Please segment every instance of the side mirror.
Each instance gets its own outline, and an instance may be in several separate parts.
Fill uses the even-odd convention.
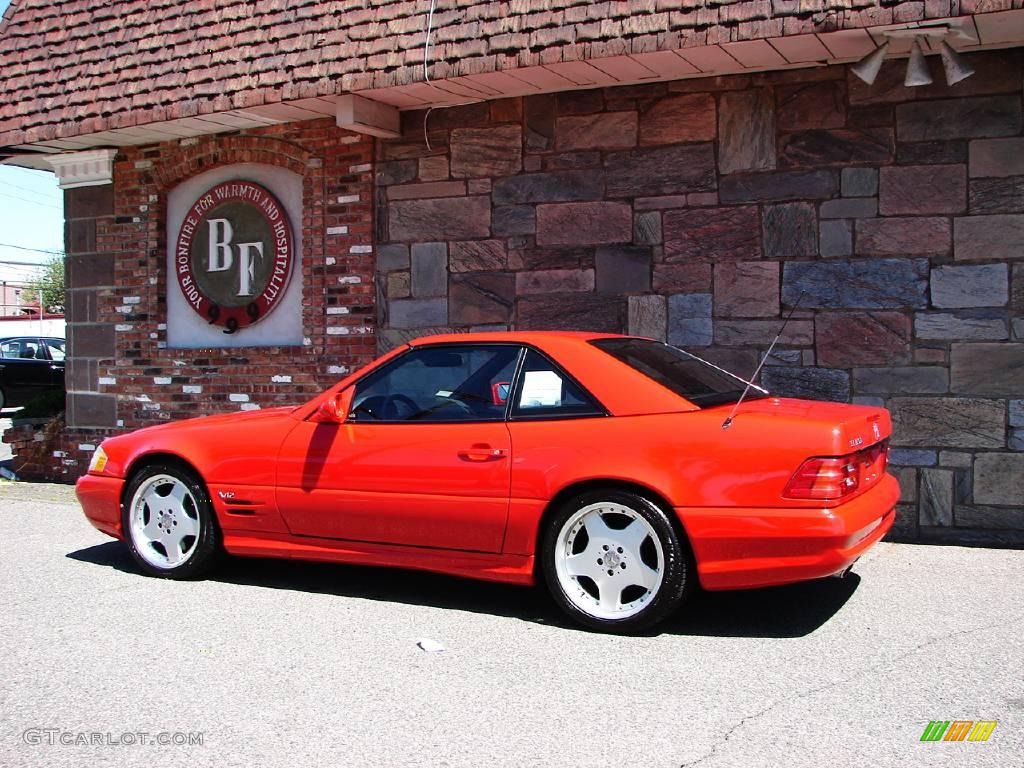
[[[323,400],[311,418],[312,422],[342,424],[347,420],[353,398],[354,390],[351,386],[340,392]]]

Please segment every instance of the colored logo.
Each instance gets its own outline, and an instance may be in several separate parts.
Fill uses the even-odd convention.
[[[929,721],[919,741],[987,741],[997,724],[997,721]]]
[[[285,291],[293,268],[294,250],[292,231],[284,208],[269,191],[252,182],[233,181],[219,184],[200,196],[187,213],[179,231],[174,252],[174,267],[180,289],[189,306],[209,323],[223,327],[225,333],[233,333],[262,319],[275,309]]]

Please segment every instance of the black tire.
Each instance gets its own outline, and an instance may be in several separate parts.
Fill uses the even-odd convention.
[[[122,523],[125,539],[134,560],[148,574],[159,577],[180,580],[197,578],[207,573],[219,563],[222,557],[221,535],[209,495],[201,479],[193,472],[179,465],[161,462],[144,466],[132,475],[124,494],[122,506]],[[151,541],[141,528],[148,528],[150,521],[169,536],[178,538],[179,551],[167,550],[162,541]],[[184,500],[178,504],[170,495],[178,487]],[[179,531],[191,530],[193,525],[197,531],[194,535],[178,535]],[[168,509],[157,508],[162,498],[168,498]],[[175,556],[180,556],[180,561],[173,562]],[[132,522],[137,510],[139,518]]]
[[[609,633],[630,634],[648,629],[665,620],[682,604],[696,578],[691,551],[666,510],[649,499],[631,492],[614,489],[587,492],[567,500],[548,521],[543,537],[541,552],[543,574],[552,598],[570,619],[589,628]],[[627,550],[622,555],[623,548],[598,543],[606,539],[583,537],[579,533],[596,514],[606,526],[612,541],[620,533]],[[589,568],[589,557],[593,555],[601,573],[596,577],[567,574],[568,556],[584,555]],[[620,618],[613,615],[599,615],[603,609],[599,604],[602,591],[607,588],[616,604],[622,604],[627,596],[638,595],[621,610],[628,614]],[[637,563],[632,561],[641,560],[652,573],[660,572],[660,582],[652,588],[629,583],[635,579]],[[642,519],[648,527],[638,529],[645,537],[638,547],[625,543],[625,529],[636,524],[636,518]],[[604,579],[604,570],[609,565],[607,587],[598,584],[596,578]],[[610,526],[623,518],[628,521],[620,531]],[[623,581],[617,581],[621,570]],[[610,550],[599,559],[603,550]],[[629,510],[625,515],[618,510]]]

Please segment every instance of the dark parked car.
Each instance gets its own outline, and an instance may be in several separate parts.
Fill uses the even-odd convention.
[[[0,408],[19,407],[41,394],[51,390],[63,390],[65,366],[65,340],[61,338],[32,336],[0,337]]]

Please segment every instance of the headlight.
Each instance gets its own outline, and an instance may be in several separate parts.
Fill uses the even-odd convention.
[[[107,463],[108,459],[101,445],[94,450],[88,470],[91,473],[102,473]]]

